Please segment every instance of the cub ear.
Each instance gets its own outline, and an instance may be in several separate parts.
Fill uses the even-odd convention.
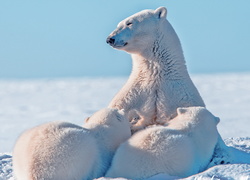
[[[177,109],[177,113],[178,115],[182,114],[186,114],[184,113],[188,112],[188,108],[180,107],[178,108]]]
[[[217,124],[220,122],[220,118],[219,117],[215,117],[215,120]]]
[[[156,17],[160,19],[163,18],[165,19],[167,14],[167,9],[164,7],[160,7],[158,8],[154,11],[156,16],[158,16]]]
[[[123,109],[119,110],[118,109],[118,113],[119,113],[123,116],[125,116],[125,110]]]
[[[90,117],[88,117],[83,121],[86,123],[89,121]]]

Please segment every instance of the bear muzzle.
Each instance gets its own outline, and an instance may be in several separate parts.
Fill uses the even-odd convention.
[[[108,45],[113,45],[115,41],[116,40],[110,37],[109,36],[106,40],[106,43],[110,44]]]
[[[126,46],[128,43],[123,41],[124,40],[118,41],[112,36],[109,36],[106,40],[107,43],[114,48],[117,48]]]

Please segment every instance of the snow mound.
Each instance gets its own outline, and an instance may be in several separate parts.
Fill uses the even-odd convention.
[[[250,153],[250,137],[244,137],[246,138],[240,137],[238,138],[229,138],[224,140],[227,146],[235,147],[236,148],[242,151]]]
[[[12,174],[12,156],[8,154],[0,154],[0,180],[11,180],[15,179],[11,177],[13,176]]]
[[[228,164],[226,165],[218,165],[211,168],[199,174],[191,176],[192,177],[185,178],[185,180],[197,180],[201,179],[204,180],[208,179],[219,180],[223,179],[228,180],[232,180],[236,179],[241,180],[249,180],[250,178],[250,164]]]
[[[224,165],[219,165],[212,167],[205,171],[195,175],[183,179],[188,180],[204,180],[208,179],[219,180],[223,179],[232,180],[236,179],[239,180],[250,180],[250,164],[222,164]],[[12,170],[12,156],[9,154],[0,154],[0,180],[14,180]],[[250,137],[241,137],[237,138],[229,138],[224,140],[227,146],[228,146],[232,147],[249,154],[249,162],[250,160]],[[153,177],[146,179],[149,180],[159,180],[174,179],[178,179],[180,178],[172,177],[164,174],[160,174]],[[111,180],[111,178],[100,178],[97,180]],[[127,179],[121,178],[116,178],[112,180],[125,180]]]

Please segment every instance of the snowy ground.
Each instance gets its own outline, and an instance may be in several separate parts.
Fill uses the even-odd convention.
[[[55,120],[60,120],[69,121],[78,124],[82,124],[85,118],[97,110],[107,106],[110,101],[115,94],[122,86],[127,78],[83,78],[81,79],[19,80],[0,80],[0,180],[12,179],[11,166],[11,152],[16,139],[20,133],[29,128],[42,123]],[[227,138],[227,142],[230,145],[250,153],[250,74],[220,74],[216,75],[197,75],[191,76],[201,94],[209,110],[215,115],[220,117],[219,131],[223,139]],[[201,177],[213,177],[215,171],[217,175],[213,178],[224,178],[229,179],[241,174],[243,179],[250,179],[250,165],[224,165],[219,167],[215,167],[209,170]],[[249,137],[247,138],[235,138],[237,137]],[[235,139],[228,139],[232,137]]]

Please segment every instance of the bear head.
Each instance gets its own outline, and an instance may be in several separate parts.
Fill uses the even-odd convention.
[[[147,46],[150,45],[154,44],[154,42],[156,38],[155,36],[159,35],[158,29],[159,30],[162,23],[162,22],[166,21],[167,9],[164,7],[160,7],[155,10],[144,10],[133,15],[125,19],[119,23],[117,27],[108,37],[106,42],[114,48],[121,50],[123,50],[129,53],[134,53],[132,54],[140,53],[146,50],[147,50]]]
[[[123,110],[119,110],[110,108],[105,108],[100,110],[95,113],[90,117],[85,120],[85,122],[84,127],[90,129],[99,134],[103,134],[100,136],[105,136],[105,138],[112,138],[111,142],[109,142],[113,145],[117,145],[119,144],[131,136],[130,124],[128,119],[126,117]]]
[[[200,107],[198,106],[196,107],[181,107],[177,108],[177,117],[182,118],[184,117],[190,121],[199,122],[204,122],[208,121],[209,123],[213,122],[211,123],[215,126],[220,122],[220,118],[215,116],[204,107]]]
[[[103,109],[102,109],[93,114],[92,116],[87,118],[85,121],[85,123],[90,124],[100,124],[110,126],[110,125],[115,126],[124,126],[122,127],[130,126],[129,122],[125,116],[124,111],[125,110],[121,110],[109,108],[105,108]]]
[[[201,141],[205,140],[209,141],[213,144],[215,141],[216,143],[219,136],[219,134],[217,128],[217,124],[218,124],[220,120],[219,118],[215,116],[204,107],[186,107],[182,108],[178,108],[177,111],[177,117],[172,120],[172,126],[178,128],[184,132],[190,134],[193,138],[198,140]],[[171,127],[171,122],[170,125]]]

